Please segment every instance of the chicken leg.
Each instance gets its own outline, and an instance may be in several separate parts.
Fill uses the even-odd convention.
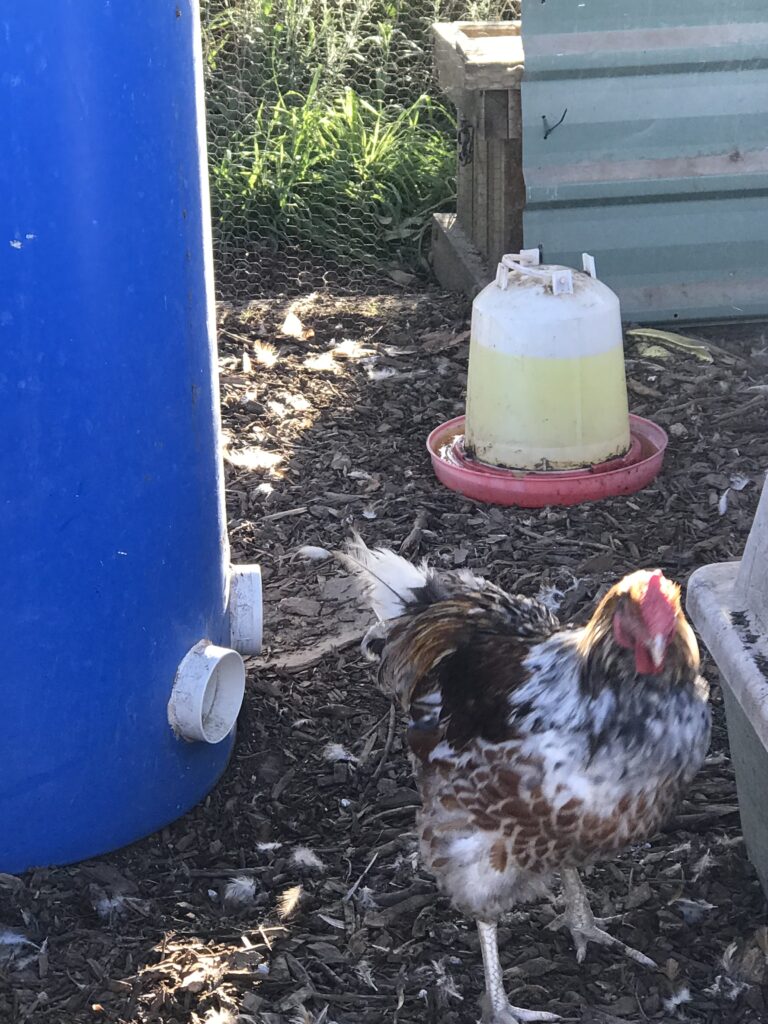
[[[503,974],[498,952],[496,923],[491,923],[478,920],[477,925],[484,968],[486,987],[486,1004],[484,1018],[485,1024],[523,1024],[523,1022],[552,1022],[562,1019],[557,1015],[549,1012],[528,1010],[513,1006],[508,1001],[503,984]]]
[[[585,957],[587,945],[590,941],[617,949],[630,959],[644,967],[656,969],[658,965],[643,953],[627,945],[601,928],[602,920],[594,917],[588,899],[586,891],[578,873],[575,869],[562,869],[560,873],[566,909],[548,925],[548,929],[555,930],[565,926],[570,930],[576,949],[577,962],[582,963]]]

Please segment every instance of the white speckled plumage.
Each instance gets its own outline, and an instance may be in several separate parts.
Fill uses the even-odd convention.
[[[418,821],[423,861],[458,908],[488,926],[517,903],[546,891],[554,872],[565,871],[572,904],[570,919],[578,949],[588,941],[612,943],[642,964],[651,962],[587,922],[581,894],[569,871],[654,834],[703,760],[709,741],[707,686],[699,675],[697,645],[680,609],[678,589],[657,572],[641,571],[623,579],[605,596],[586,628],[563,629],[549,609],[534,600],[509,594],[470,573],[438,573],[423,565],[417,568],[390,552],[369,552],[358,538],[343,563],[369,579],[366,590],[380,620],[365,639],[369,655],[380,657],[379,680],[409,711],[408,742],[422,803]],[[493,1024],[523,1019],[520,1011],[505,1004],[487,981]],[[492,932],[485,931],[483,950],[488,957]]]

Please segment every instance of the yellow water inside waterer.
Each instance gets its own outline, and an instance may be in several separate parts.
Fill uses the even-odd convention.
[[[622,349],[576,358],[542,358],[507,355],[471,342],[472,385],[467,396],[467,445],[478,460],[509,467],[566,469],[600,462],[625,453],[629,444],[627,391],[623,388],[624,366]]]
[[[582,468],[623,455],[630,445],[629,418],[619,304],[615,293],[586,273],[567,272],[574,290],[553,293],[548,275],[566,268],[541,267],[536,275],[518,272],[513,265],[504,288],[499,287],[499,278],[480,293],[473,307],[467,392],[465,447],[469,455],[491,465],[532,470],[562,470]]]

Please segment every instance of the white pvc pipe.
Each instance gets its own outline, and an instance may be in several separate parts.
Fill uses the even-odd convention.
[[[168,707],[168,720],[175,734],[190,742],[199,741],[214,744],[224,739],[233,729],[243,701],[245,686],[245,667],[238,651],[217,646],[203,639],[185,655],[177,671]]]
[[[233,648],[243,655],[255,655],[261,652],[262,644],[263,615],[261,571],[259,565],[241,565],[230,568],[230,593],[229,602],[230,642]]]

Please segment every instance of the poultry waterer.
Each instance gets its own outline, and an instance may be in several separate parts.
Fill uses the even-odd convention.
[[[503,256],[494,279],[476,298],[473,305],[466,407],[466,415],[444,423],[430,434],[427,444],[437,476],[446,486],[476,500],[528,507],[571,504],[634,492],[647,485],[659,473],[667,440],[665,432],[652,422],[629,414],[619,298],[596,277],[594,259],[585,254],[583,272],[556,265],[540,265],[538,249]]]

